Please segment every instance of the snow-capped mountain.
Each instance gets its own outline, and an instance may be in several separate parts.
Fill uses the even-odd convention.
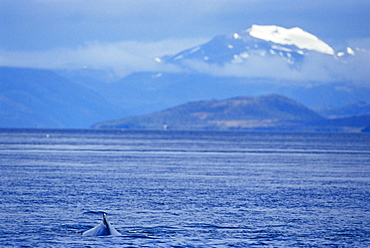
[[[347,48],[337,52],[329,45],[314,35],[307,32],[297,27],[288,29],[273,25],[262,26],[260,25],[251,25],[253,26],[238,33],[222,36],[218,36],[206,43],[186,50],[172,56],[166,56],[154,59],[161,63],[184,64],[185,61],[192,60],[202,61],[208,63],[222,65],[226,63],[234,63],[239,64],[249,61],[253,56],[268,57],[280,57],[291,65],[297,64],[303,60],[305,56],[311,53],[318,53],[330,56],[336,59],[355,54],[355,49]]]

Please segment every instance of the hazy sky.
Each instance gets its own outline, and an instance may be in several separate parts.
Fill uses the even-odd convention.
[[[351,44],[370,48],[370,0],[364,0],[129,0],[0,0],[0,65],[41,67],[42,68],[77,67],[87,66],[97,68],[121,68],[122,74],[140,70],[155,70],[156,66],[153,62],[153,57],[171,54],[204,42],[217,35],[229,34],[248,28],[253,24],[282,26],[288,28],[297,26],[317,36],[335,48]]]

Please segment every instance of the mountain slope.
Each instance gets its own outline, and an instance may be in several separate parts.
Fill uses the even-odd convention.
[[[59,76],[54,72],[47,70],[18,68],[0,67],[0,127],[6,127],[65,128],[78,128],[89,127],[92,123],[109,118],[114,118],[116,114],[102,97],[95,93],[71,82]]]
[[[228,35],[218,36],[206,43],[186,50],[171,56],[166,56],[156,59],[157,62],[175,64],[187,67],[189,66],[189,60],[195,60],[204,62],[208,64],[215,64],[224,65],[227,63],[238,64],[247,62],[252,57],[280,57],[289,64],[298,66],[306,56],[312,53],[317,53],[332,56],[333,60],[355,54],[355,52],[352,48],[348,48],[336,53],[332,47],[317,37],[297,27],[289,29],[273,25],[264,26],[258,25],[251,25],[253,26],[238,33]]]
[[[193,129],[232,129],[236,128],[240,129],[259,128],[267,128],[292,127],[306,123],[313,123],[323,121],[322,117],[300,104],[288,98],[278,95],[270,95],[261,97],[240,97],[223,100],[216,100],[192,102],[162,111],[146,115],[131,117],[109,122],[105,122],[94,125],[94,128],[118,128],[141,129],[162,129],[164,125],[172,129],[186,130]]]

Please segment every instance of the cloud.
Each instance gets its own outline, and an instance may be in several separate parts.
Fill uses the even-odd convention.
[[[169,71],[173,71],[177,69],[173,66],[160,64],[154,61],[155,57],[174,53],[193,45],[204,42],[204,40],[198,39],[183,39],[179,40],[164,40],[156,42],[146,42],[126,41],[110,43],[95,41],[88,42],[82,46],[74,48],[60,48],[43,51],[27,51],[23,52],[11,51],[2,51],[0,57],[0,66],[31,67],[49,69],[72,68],[79,68],[112,69],[120,76],[124,76],[130,73],[138,71],[156,71],[160,70]]]
[[[362,50],[356,51],[356,55],[350,58],[346,63],[342,63],[337,67],[332,70],[336,72],[339,78],[343,80],[351,82],[356,85],[364,87],[370,88],[370,69],[369,71],[370,65],[370,50]]]
[[[170,54],[174,54],[182,50],[206,42],[201,39],[182,39],[178,40],[169,39],[155,42],[142,42],[132,41],[110,42],[91,41],[75,48],[60,48],[43,51],[0,51],[0,65],[6,66],[42,68],[48,69],[77,68],[110,69],[116,72],[117,76],[123,77],[131,73],[142,71],[165,72],[193,71],[218,76],[250,77],[255,78],[259,77],[272,79],[281,83],[293,84],[308,87],[314,84],[323,84],[333,82],[348,82],[355,85],[370,88],[370,70],[370,50],[359,49],[354,56],[349,56],[345,61],[335,60],[332,56],[316,53],[311,53],[299,68],[294,69],[285,61],[279,57],[269,57],[251,56],[243,63],[229,63],[222,66],[195,60],[187,60],[183,62],[183,67],[162,63],[157,63],[153,58]],[[362,39],[349,42],[355,50],[359,47],[369,47],[370,39]]]
[[[298,85],[306,87],[310,87],[314,84],[316,85],[336,82],[341,83],[345,82],[347,83],[370,88],[370,81],[369,83],[370,73],[368,69],[370,66],[370,54],[367,50],[356,51],[356,56],[349,57],[345,60],[341,59],[336,59],[330,55],[320,54],[314,52],[307,56],[299,68],[294,68],[285,61],[279,57],[272,57],[250,56],[247,60],[242,63],[228,63],[224,65],[210,64],[203,61],[195,60],[187,60],[182,63],[189,70],[216,76],[227,76],[257,78],[269,78],[277,82],[281,85],[282,83]]]
[[[329,80],[328,76],[324,74],[324,70],[321,70],[320,66],[312,66],[315,64],[310,62],[305,64],[302,69],[292,69],[287,62],[279,57],[263,57],[256,55],[248,57],[248,60],[242,63],[228,63],[224,65],[208,64],[202,61],[189,60],[184,62],[187,67],[201,73],[205,73],[217,76],[253,77],[272,78],[282,80],[295,80],[293,81],[302,80]],[[315,74],[311,72],[315,70]]]

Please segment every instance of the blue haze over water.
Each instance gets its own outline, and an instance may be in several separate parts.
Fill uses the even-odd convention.
[[[73,130],[40,130],[2,129],[0,133],[0,193],[0,243],[2,247],[228,247],[370,247],[370,134],[320,133],[228,132],[176,132]],[[102,217],[91,213],[96,210],[107,211],[108,220],[123,236],[86,237],[80,234],[99,223]]]

